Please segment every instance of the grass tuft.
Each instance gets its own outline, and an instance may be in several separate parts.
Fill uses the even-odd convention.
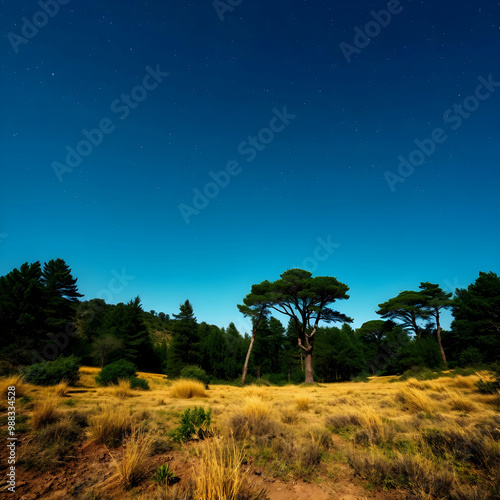
[[[147,471],[146,462],[153,449],[154,437],[151,433],[147,433],[137,428],[133,428],[132,432],[125,442],[122,457],[118,460],[113,457],[116,472],[115,476],[124,487],[128,489],[137,484],[141,478],[145,475]]]
[[[97,442],[110,446],[118,446],[132,429],[132,420],[129,412],[122,406],[110,406],[105,407],[97,414],[90,417],[89,422],[89,427],[88,431],[91,438]]]
[[[40,401],[34,406],[31,419],[31,426],[35,431],[40,429],[49,424],[56,422],[60,417],[62,413],[58,410],[58,406],[60,399],[57,397],[52,396]]]
[[[205,389],[204,383],[195,380],[185,379],[181,379],[174,382],[171,387],[171,397],[178,398],[182,398],[187,399],[195,397],[206,397],[207,395]]]

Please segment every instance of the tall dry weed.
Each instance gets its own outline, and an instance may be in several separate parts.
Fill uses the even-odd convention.
[[[125,440],[122,456],[118,459],[112,456],[115,468],[115,476],[122,485],[127,489],[135,485],[143,477],[147,470],[147,460],[151,454],[154,442],[154,437],[151,433],[147,433],[139,429],[134,427],[131,432],[130,436]]]

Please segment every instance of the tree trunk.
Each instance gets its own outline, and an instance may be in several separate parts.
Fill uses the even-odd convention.
[[[312,349],[311,349],[306,353],[305,358],[305,383],[313,383],[314,381],[313,373],[312,358]]]
[[[245,384],[248,370],[248,367],[250,356],[253,346],[255,338],[255,333],[253,333],[250,343],[248,351],[246,357],[244,365],[243,374],[242,373],[241,384],[243,385]]]
[[[437,328],[436,332],[438,344],[441,352],[441,354],[445,368],[446,370],[447,368],[447,362],[444,350],[442,346],[441,339],[441,330],[439,318],[439,311],[436,315],[436,326]]]

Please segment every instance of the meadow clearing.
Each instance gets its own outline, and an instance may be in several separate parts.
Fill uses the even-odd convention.
[[[2,440],[6,435],[6,394],[8,386],[16,385],[16,429],[18,438],[15,494],[8,493],[2,480],[1,498],[46,499],[78,498],[86,500],[111,499],[196,500],[255,499],[287,500],[438,499],[475,500],[500,498],[500,420],[498,395],[479,394],[475,384],[479,379],[488,380],[488,373],[478,373],[467,376],[443,376],[434,380],[393,381],[395,377],[373,377],[369,381],[293,386],[249,386],[211,385],[208,389],[196,380],[170,381],[164,375],[138,373],[149,382],[150,390],[132,390],[127,381],[111,387],[99,387],[94,380],[98,368],[82,367],[80,381],[72,388],[63,383],[53,387],[42,387],[26,384],[14,377],[0,381]],[[6,474],[6,462],[2,460],[2,476]]]

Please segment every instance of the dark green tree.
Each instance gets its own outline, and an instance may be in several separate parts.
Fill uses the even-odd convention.
[[[0,278],[0,312],[2,335],[0,356],[7,359],[14,364],[28,364],[34,362],[33,351],[40,352],[48,338],[46,315],[47,304],[42,281],[42,272],[40,262],[30,264],[26,262],[6,275]]]
[[[453,342],[458,358],[459,353],[470,347],[477,347],[487,362],[500,362],[500,278],[493,272],[480,272],[477,280],[466,289],[457,289],[455,298],[453,299],[452,312],[454,318],[452,325]]]
[[[318,329],[316,343],[316,352],[314,364],[315,375],[323,381],[328,382],[348,380],[363,371],[365,365],[362,346],[350,325],[345,324],[340,328],[334,327]]]
[[[402,291],[395,297],[383,303],[379,304],[379,309],[376,313],[387,319],[401,321],[403,327],[418,337],[421,337],[422,331],[417,322],[420,319],[428,319],[431,313],[423,308],[425,299],[423,295],[419,292],[413,291]]]
[[[283,273],[280,279],[274,282],[265,281],[252,287],[252,293],[262,298],[260,303],[266,303],[268,308],[272,309],[293,319],[298,330],[298,346],[303,350],[305,358],[305,383],[314,383],[313,366],[313,354],[315,337],[320,321],[327,323],[337,321],[352,322],[352,319],[341,313],[330,308],[329,305],[340,299],[348,299],[348,286],[333,277],[320,276],[313,278],[310,272],[300,269],[292,269]]]
[[[123,347],[114,351],[116,353],[110,358],[114,361],[115,359],[122,358],[135,364],[140,370],[147,371],[154,371],[159,369],[157,357],[154,352],[147,329],[143,321],[142,314],[143,312],[139,296],[126,304],[120,303],[113,307],[109,314],[104,318],[102,329],[103,335],[110,335],[118,339],[123,343]]]
[[[200,341],[197,322],[192,307],[188,299],[182,304],[180,306],[180,310],[179,314],[174,314],[175,321],[172,322],[171,328],[173,337],[167,352],[166,371],[167,375],[172,378],[178,377],[182,368],[186,365],[200,365]]]
[[[447,367],[447,362],[445,353],[442,345],[441,334],[442,331],[440,321],[440,314],[443,309],[450,308],[452,304],[452,300],[451,299],[452,293],[446,293],[438,285],[427,282],[422,282],[419,287],[423,291],[419,292],[424,296],[423,307],[434,319],[436,324],[436,340],[437,340],[441,355],[445,368]]]

